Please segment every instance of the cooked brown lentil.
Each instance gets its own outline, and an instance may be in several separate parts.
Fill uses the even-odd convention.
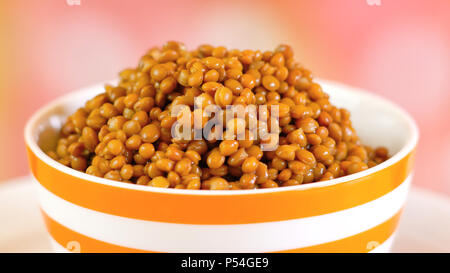
[[[141,58],[138,67],[120,72],[120,83],[116,86],[106,85],[104,93],[94,97],[67,119],[60,132],[60,138],[54,150],[47,152],[49,156],[63,164],[88,174],[113,180],[156,187],[184,189],[229,190],[283,187],[333,179],[365,170],[387,160],[390,155],[385,147],[374,148],[363,146],[351,124],[349,111],[330,104],[329,97],[312,78],[311,71],[294,61],[292,47],[280,44],[274,51],[230,50],[222,46],[201,45],[196,50],[188,51],[182,43],[170,41],[160,48],[152,48]],[[193,124],[195,115],[193,109],[195,96],[202,99],[198,111],[203,126],[211,118],[202,110],[213,103],[224,109],[228,105],[275,105],[279,107],[278,117],[279,145],[276,150],[262,152],[260,143],[269,143],[273,135],[264,140],[253,136],[247,125],[250,114],[245,119],[233,118],[224,123],[225,133],[231,132],[235,135],[246,135],[244,140],[231,137],[221,141],[216,138],[186,141],[177,141],[171,137],[171,127],[178,119],[171,116],[171,106],[178,104],[190,105]],[[258,117],[274,118],[268,110],[259,112]]]

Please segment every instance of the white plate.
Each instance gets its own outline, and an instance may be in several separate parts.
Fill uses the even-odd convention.
[[[0,229],[0,252],[51,252],[50,240],[47,234],[40,212],[33,185],[28,177],[23,177],[0,183]],[[393,252],[450,252],[450,198],[422,189],[412,187],[408,200],[393,247]]]

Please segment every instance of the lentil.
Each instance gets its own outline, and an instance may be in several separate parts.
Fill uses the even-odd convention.
[[[332,105],[322,87],[313,81],[310,71],[294,61],[292,47],[282,44],[273,51],[229,50],[222,46],[201,45],[195,51],[187,51],[183,44],[171,41],[160,48],[153,48],[140,60],[137,68],[124,70],[120,74],[121,80],[117,86],[106,85],[104,93],[96,96],[70,116],[62,127],[56,147],[47,154],[56,161],[79,171],[113,180],[156,187],[197,190],[201,189],[214,190],[273,188],[327,180],[362,171],[381,163],[389,158],[388,150],[384,147],[372,148],[362,145],[351,123],[349,111]],[[170,116],[172,107],[179,104],[190,106],[191,123],[198,112],[203,126],[211,119],[205,111],[206,106],[215,104],[224,109],[230,104],[279,106],[278,117],[268,110],[254,114],[246,113],[245,119],[234,117],[223,122],[225,140],[218,140],[219,135],[216,129],[213,138],[187,141],[172,139],[171,128],[178,118]],[[280,133],[270,134],[268,139],[253,135],[249,127],[249,120],[257,118],[276,121],[274,130]],[[262,151],[260,144],[269,144],[272,139],[279,140],[279,147],[273,151]],[[271,122],[258,122],[258,129],[266,135]],[[202,99],[194,105],[201,109],[193,109],[195,97]],[[244,140],[237,137],[245,136]]]

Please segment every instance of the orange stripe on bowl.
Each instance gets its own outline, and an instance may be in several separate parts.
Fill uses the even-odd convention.
[[[28,150],[30,165],[35,178],[48,190],[62,199],[80,206],[108,214],[137,219],[173,223],[222,225],[227,224],[241,224],[288,220],[325,214],[346,209],[360,205],[381,197],[399,186],[407,177],[411,170],[413,159],[413,152],[394,164],[373,174],[350,181],[332,185],[307,189],[298,188],[293,190],[252,194],[226,195],[208,195],[176,194],[128,189],[97,183],[72,176],[48,165],[37,157],[29,148]]]
[[[377,226],[361,233],[339,240],[331,242],[303,248],[275,251],[279,253],[298,253],[302,252],[307,253],[346,252],[354,252],[358,253],[365,252],[372,250],[370,246],[376,246],[386,241],[394,232],[399,220],[401,214],[401,210],[391,218]],[[41,210],[48,230],[50,234],[57,243],[64,247],[68,247],[71,243],[75,243],[80,247],[78,250],[84,253],[135,253],[150,252],[154,253],[157,251],[148,251],[137,249],[124,247],[95,239],[76,232],[60,224],[48,216],[45,212]]]

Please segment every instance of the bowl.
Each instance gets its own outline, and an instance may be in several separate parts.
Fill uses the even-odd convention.
[[[206,191],[156,188],[113,181],[78,172],[55,161],[44,153],[56,144],[59,130],[67,117],[90,98],[103,91],[103,83],[71,93],[50,103],[32,116],[25,127],[25,138],[31,170],[35,179],[42,214],[52,241],[55,251],[88,252],[387,252],[392,244],[411,181],[415,149],[418,141],[418,129],[412,118],[403,110],[389,101],[359,89],[328,81],[319,81],[335,105],[346,108],[351,112],[353,124],[364,144],[375,146],[385,146],[389,149],[391,158],[376,166],[358,173],[327,181],[288,187],[268,189],[228,191]]]

